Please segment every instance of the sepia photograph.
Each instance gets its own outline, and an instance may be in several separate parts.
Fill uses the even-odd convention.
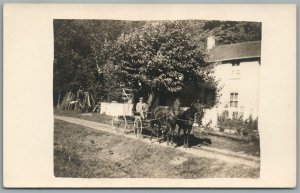
[[[288,4],[28,4],[6,4],[3,8],[3,187],[8,188],[295,188],[297,184],[296,66],[297,62],[296,35],[296,5]]]
[[[80,178],[170,178],[187,179],[210,178],[247,178],[256,179],[260,178],[260,128],[258,123],[259,115],[259,91],[261,60],[262,22],[208,20],[147,20],[141,21],[127,20],[53,19],[54,45],[53,86],[54,130],[53,159],[55,177]]]

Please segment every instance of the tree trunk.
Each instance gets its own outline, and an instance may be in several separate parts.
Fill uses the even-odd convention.
[[[90,94],[90,97],[92,104],[93,107],[96,103],[92,95],[93,94]]]
[[[147,103],[149,108],[150,108],[153,100],[153,93],[149,93],[148,95],[148,99]]]
[[[158,102],[158,98],[156,94],[152,92],[151,91],[148,95],[148,100],[147,102],[149,110],[155,108],[157,106]]]
[[[57,108],[58,110],[60,108],[60,104],[61,92],[59,91],[58,95]]]

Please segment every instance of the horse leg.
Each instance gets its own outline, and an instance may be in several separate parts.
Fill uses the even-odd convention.
[[[168,131],[167,134],[167,145],[169,145],[169,139],[170,141],[169,137],[170,139],[169,133]]]
[[[161,131],[161,127],[158,123],[157,126],[157,142],[161,143],[160,142],[159,137],[160,137]]]
[[[171,128],[171,146],[173,146],[174,136],[173,128]]]
[[[182,128],[178,127],[178,131],[177,140],[177,146],[181,145],[180,144],[180,135],[181,129]]]
[[[136,121],[134,121],[133,128],[134,134],[136,137]],[[113,116],[113,118],[114,118],[114,117]],[[112,122],[112,124],[113,124],[113,123]]]
[[[176,127],[175,125],[173,132],[173,141],[175,145],[176,147],[177,145],[177,137],[175,129],[176,129]]]
[[[183,135],[183,147],[185,147],[186,139],[186,137],[184,133]]]
[[[149,138],[152,144],[152,131],[153,129],[151,121],[150,124],[149,129],[150,127],[149,131],[150,129],[150,134]]]
[[[174,123],[172,123],[171,126],[171,138],[172,136],[171,141],[171,145],[173,146],[175,135],[176,124]]]
[[[173,144],[173,137],[172,126],[169,131],[170,135],[170,137],[171,147]]]
[[[187,148],[189,148],[189,140],[191,132],[193,128],[191,125],[188,129],[187,134],[187,146],[186,144]]]
[[[189,148],[189,141],[190,133],[187,133],[187,137],[186,148]]]
[[[153,135],[154,135],[155,138],[155,134],[157,139],[157,127],[156,129],[157,124],[154,122],[151,127],[151,140]]]
[[[152,138],[154,126],[154,125],[151,121],[150,126],[150,131],[151,135],[150,133],[150,140],[152,144]]]
[[[168,146],[171,142],[171,145],[173,145],[173,141],[171,140],[173,140],[172,131],[172,126],[170,125],[168,125],[167,130],[168,141],[167,139],[168,143],[167,141]]]
[[[184,148],[186,148],[187,140],[187,134],[185,129],[184,131]]]
[[[169,126],[167,126],[166,134],[167,136],[167,145],[169,145],[170,137]]]

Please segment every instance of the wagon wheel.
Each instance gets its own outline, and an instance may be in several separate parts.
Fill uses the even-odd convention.
[[[119,116],[113,116],[112,121],[112,128],[115,133],[122,132],[120,133],[125,133],[128,123],[127,125],[127,120],[125,116],[124,115],[121,119]]]
[[[137,116],[136,115],[133,126],[134,128],[134,133],[138,139],[139,138],[141,137],[143,128],[142,123],[141,117]]]
[[[122,134],[126,134],[127,129],[128,131],[128,125],[129,127],[128,122],[128,121],[125,115],[122,117],[122,124],[121,125],[123,126],[120,127]]]

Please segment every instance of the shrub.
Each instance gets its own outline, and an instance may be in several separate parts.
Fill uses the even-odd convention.
[[[256,131],[257,133],[258,127],[258,118],[254,119],[253,118],[251,114],[246,120],[243,119],[243,115],[242,113],[238,114],[239,113],[235,112],[234,113],[233,119],[229,118],[228,115],[228,111],[223,111],[221,115],[218,115],[218,125],[221,131],[225,129],[235,129],[236,131],[244,136],[247,136],[254,131]]]
[[[246,129],[248,129],[252,131],[253,130],[258,130],[258,118],[254,119],[253,118],[251,114],[248,119],[245,120]]]

